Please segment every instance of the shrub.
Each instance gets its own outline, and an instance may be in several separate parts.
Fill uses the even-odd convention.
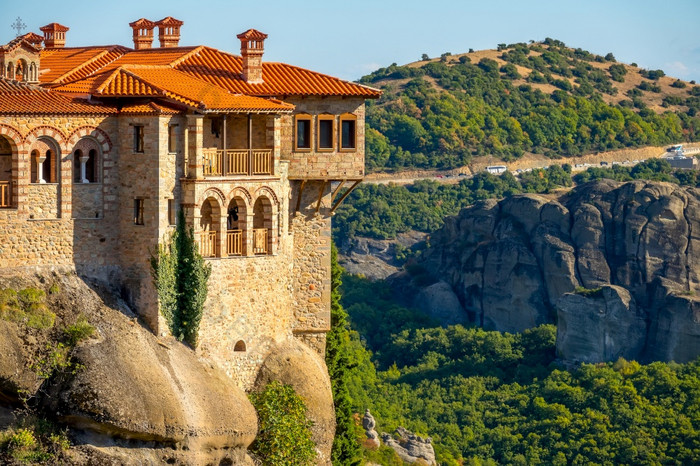
[[[75,323],[65,328],[64,333],[70,346],[75,346],[80,341],[90,337],[95,333],[95,327],[88,323],[87,319],[84,315],[80,315]]]
[[[45,303],[46,296],[43,290],[32,288],[27,288],[17,292],[11,289],[6,289],[0,290],[0,318],[4,320],[25,324],[29,327],[41,330],[53,327],[56,317],[54,313],[49,310]]]
[[[262,392],[249,394],[250,400],[257,410],[259,421],[259,433],[251,447],[251,451],[258,455],[264,465],[312,465],[316,455],[314,443],[311,436],[312,422],[306,418],[306,407],[303,401],[290,385],[285,385],[273,380]]]

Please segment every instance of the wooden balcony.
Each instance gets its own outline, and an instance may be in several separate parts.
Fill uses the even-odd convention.
[[[4,208],[11,207],[11,200],[12,202],[11,196],[10,181],[0,181],[0,208]]]
[[[228,256],[239,256],[243,255],[243,239],[242,230],[228,230],[227,233],[226,252]]]
[[[247,176],[258,175],[273,175],[273,157],[271,149],[229,149],[225,150],[217,149],[203,149],[203,173],[205,177]]]
[[[264,228],[257,228],[253,230],[253,253],[257,255],[268,254],[268,229]]]
[[[216,257],[217,245],[217,231],[204,231],[199,233],[200,237],[199,251],[202,257]]]

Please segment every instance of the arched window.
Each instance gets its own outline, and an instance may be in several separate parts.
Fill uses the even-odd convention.
[[[79,149],[75,149],[73,156],[73,183],[81,183],[81,163],[80,159],[82,156],[82,151]]]
[[[31,183],[58,183],[58,159],[56,142],[47,137],[43,137],[31,145],[30,149],[31,175]]]
[[[43,179],[48,183],[56,183],[55,168],[55,153],[52,149],[45,150],[45,160],[42,165],[43,171]]]
[[[6,74],[6,78],[10,79],[14,79],[14,66],[12,62],[8,62],[7,67]]]
[[[12,145],[6,137],[0,135],[0,208],[12,207],[12,187],[11,183],[12,179],[12,158],[13,152]]]
[[[82,139],[76,144],[73,155],[73,180],[75,184],[86,183],[95,183],[100,182],[100,152],[98,143],[91,138],[87,137]]]
[[[271,243],[272,237],[272,205],[269,199],[265,196],[261,196],[255,201],[253,212],[253,253],[257,255],[264,255],[272,253]]]
[[[18,81],[26,81],[26,77],[25,74],[26,70],[25,63],[23,60],[19,60],[16,67],[15,72],[15,79]]]
[[[247,211],[245,201],[240,197],[234,197],[229,204],[227,212],[227,224],[226,255],[231,256],[241,256],[246,255],[247,231]]]
[[[204,257],[217,257],[219,249],[221,211],[218,200],[213,197],[209,197],[203,203],[201,207],[200,214],[199,252]]]
[[[246,345],[244,341],[242,340],[238,340],[240,341],[237,341],[234,347],[234,352],[245,352],[246,350]]]

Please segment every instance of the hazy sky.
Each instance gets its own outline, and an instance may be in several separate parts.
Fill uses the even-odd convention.
[[[235,35],[249,28],[255,28],[267,33],[265,60],[286,62],[344,78],[353,80],[377,68],[394,63],[403,64],[418,60],[423,52],[433,57],[445,52],[457,53],[495,47],[499,43],[525,42],[551,37],[598,54],[613,53],[618,60],[652,69],[662,68],[668,75],[700,82],[700,0],[487,0],[483,1],[463,0],[286,0],[174,0],[18,1],[0,0],[0,43],[6,43],[16,35],[11,26],[18,15],[28,27],[22,32],[39,31],[39,27],[55,21],[71,28],[67,35],[67,46],[119,44],[132,46],[130,22],[142,17],[156,21],[168,15],[184,21],[180,45],[207,45],[238,54],[240,45]]]

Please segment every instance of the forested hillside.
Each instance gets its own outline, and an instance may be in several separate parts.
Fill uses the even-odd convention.
[[[414,168],[451,168],[465,165],[474,157],[489,155],[508,160],[529,152],[555,156],[573,156],[591,152],[641,146],[700,140],[700,86],[667,77],[662,70],[644,70],[632,65],[618,64],[612,53],[602,56],[567,47],[560,41],[548,39],[540,43],[500,44],[498,50],[476,52],[455,56],[445,53],[438,59],[428,59],[404,66],[391,65],[362,78],[360,82],[381,88],[385,93],[378,101],[367,103],[367,171],[400,170]]]

